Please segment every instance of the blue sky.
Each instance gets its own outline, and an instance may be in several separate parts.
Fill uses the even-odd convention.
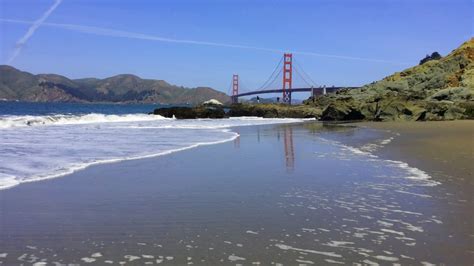
[[[268,78],[280,59],[283,51],[293,51],[295,59],[317,84],[352,86],[365,84],[415,64],[426,54],[435,51],[445,55],[473,36],[473,2],[469,0],[414,0],[398,1],[370,0],[352,1],[332,0],[322,1],[274,0],[206,1],[176,0],[172,1],[112,0],[58,0],[0,0],[0,63],[7,64],[17,48],[21,47],[20,51],[10,64],[20,69],[34,73],[56,73],[72,78],[95,77],[106,77],[123,73],[131,73],[146,78],[163,79],[171,83],[190,87],[208,86],[227,92],[233,73],[238,73],[246,88],[257,88]],[[55,8],[23,45],[16,45],[31,26],[32,22],[42,17],[56,3]]]

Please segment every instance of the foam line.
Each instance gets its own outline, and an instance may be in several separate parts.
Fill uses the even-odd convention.
[[[156,115],[137,114],[115,115],[109,115],[94,113],[89,114],[79,115],[60,115],[38,116],[0,116],[0,128],[8,128],[32,126],[62,125],[82,124],[99,123],[128,122],[153,121],[158,120],[171,119]]]
[[[131,115],[117,115],[89,114],[83,115],[23,116],[8,116],[0,117],[0,153],[2,157],[0,164],[0,189],[7,189],[23,183],[40,181],[70,174],[93,165],[156,157],[205,145],[217,144],[230,141],[238,137],[237,133],[231,132],[229,128],[243,126],[302,122],[302,119],[257,119],[249,118],[186,120],[180,120],[164,118],[160,116],[139,114]]]
[[[231,141],[239,137],[239,134],[232,132],[233,136],[227,139],[211,142],[197,143],[186,147],[164,151],[164,152],[140,156],[134,156],[121,158],[102,160],[82,164],[70,167],[63,172],[53,174],[44,176],[34,176],[27,179],[19,180],[15,180],[13,176],[8,176],[7,182],[3,183],[0,183],[0,190],[8,189],[23,183],[37,182],[64,176],[84,169],[91,166],[96,165],[112,163],[123,161],[143,159],[150,158],[167,155],[181,151],[192,149],[201,146],[214,145]],[[223,130],[223,132],[229,132],[229,130]]]

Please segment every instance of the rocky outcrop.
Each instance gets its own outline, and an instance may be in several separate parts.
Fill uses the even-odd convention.
[[[355,120],[363,120],[365,117],[360,110],[354,108],[349,105],[341,104],[336,104],[332,103],[326,107],[322,113],[321,120],[332,121]]]
[[[322,109],[321,120],[361,120],[384,121],[413,121],[438,120],[473,119],[474,93],[474,39],[471,39],[445,57],[428,61],[421,65],[410,68],[387,77],[382,80],[362,87],[358,89],[342,90],[335,93],[308,99],[303,103],[307,105]]]
[[[209,118],[223,118],[226,116],[223,107],[205,106],[198,106],[196,107],[177,107],[159,108],[154,110],[153,114],[158,115],[169,118],[186,119]]]
[[[318,108],[312,106],[298,105],[292,106],[281,104],[233,104],[230,109],[227,115],[231,117],[250,116],[255,116],[267,118],[318,118],[321,116],[322,110]]]
[[[159,108],[154,110],[153,114],[159,115],[170,118],[174,117],[178,119],[212,118],[223,118],[234,117],[251,116],[269,118],[318,118],[321,116],[322,110],[311,106],[299,105],[292,106],[280,104],[234,104],[228,107],[225,107],[213,105],[206,105],[205,104],[195,107],[179,107]]]

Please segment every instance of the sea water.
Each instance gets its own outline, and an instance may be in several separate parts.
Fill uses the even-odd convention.
[[[95,164],[158,156],[202,145],[215,144],[231,140],[238,135],[228,129],[237,126],[301,122],[301,119],[266,119],[254,117],[223,119],[210,119],[180,120],[149,114],[156,105],[136,105],[41,103],[0,103],[0,189],[6,189],[23,183],[59,177]]]

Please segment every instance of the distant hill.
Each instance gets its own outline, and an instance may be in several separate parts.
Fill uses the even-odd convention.
[[[186,88],[172,85],[162,80],[142,79],[134,75],[126,74],[119,75],[103,79],[92,78],[80,79],[70,79],[61,75],[51,74],[42,74],[34,75],[30,73],[21,71],[13,67],[5,65],[0,65],[0,99],[39,102],[94,102],[139,103],[184,104],[198,104],[210,99],[216,99],[222,102],[229,102],[230,98],[225,94],[208,87]]]
[[[474,118],[474,38],[472,38],[443,58],[438,55],[423,59],[421,64],[396,73],[376,82],[366,85],[359,89],[348,90],[309,99],[304,102],[307,104],[322,109],[322,119],[329,120],[380,120],[384,121],[397,120],[445,120]]]

